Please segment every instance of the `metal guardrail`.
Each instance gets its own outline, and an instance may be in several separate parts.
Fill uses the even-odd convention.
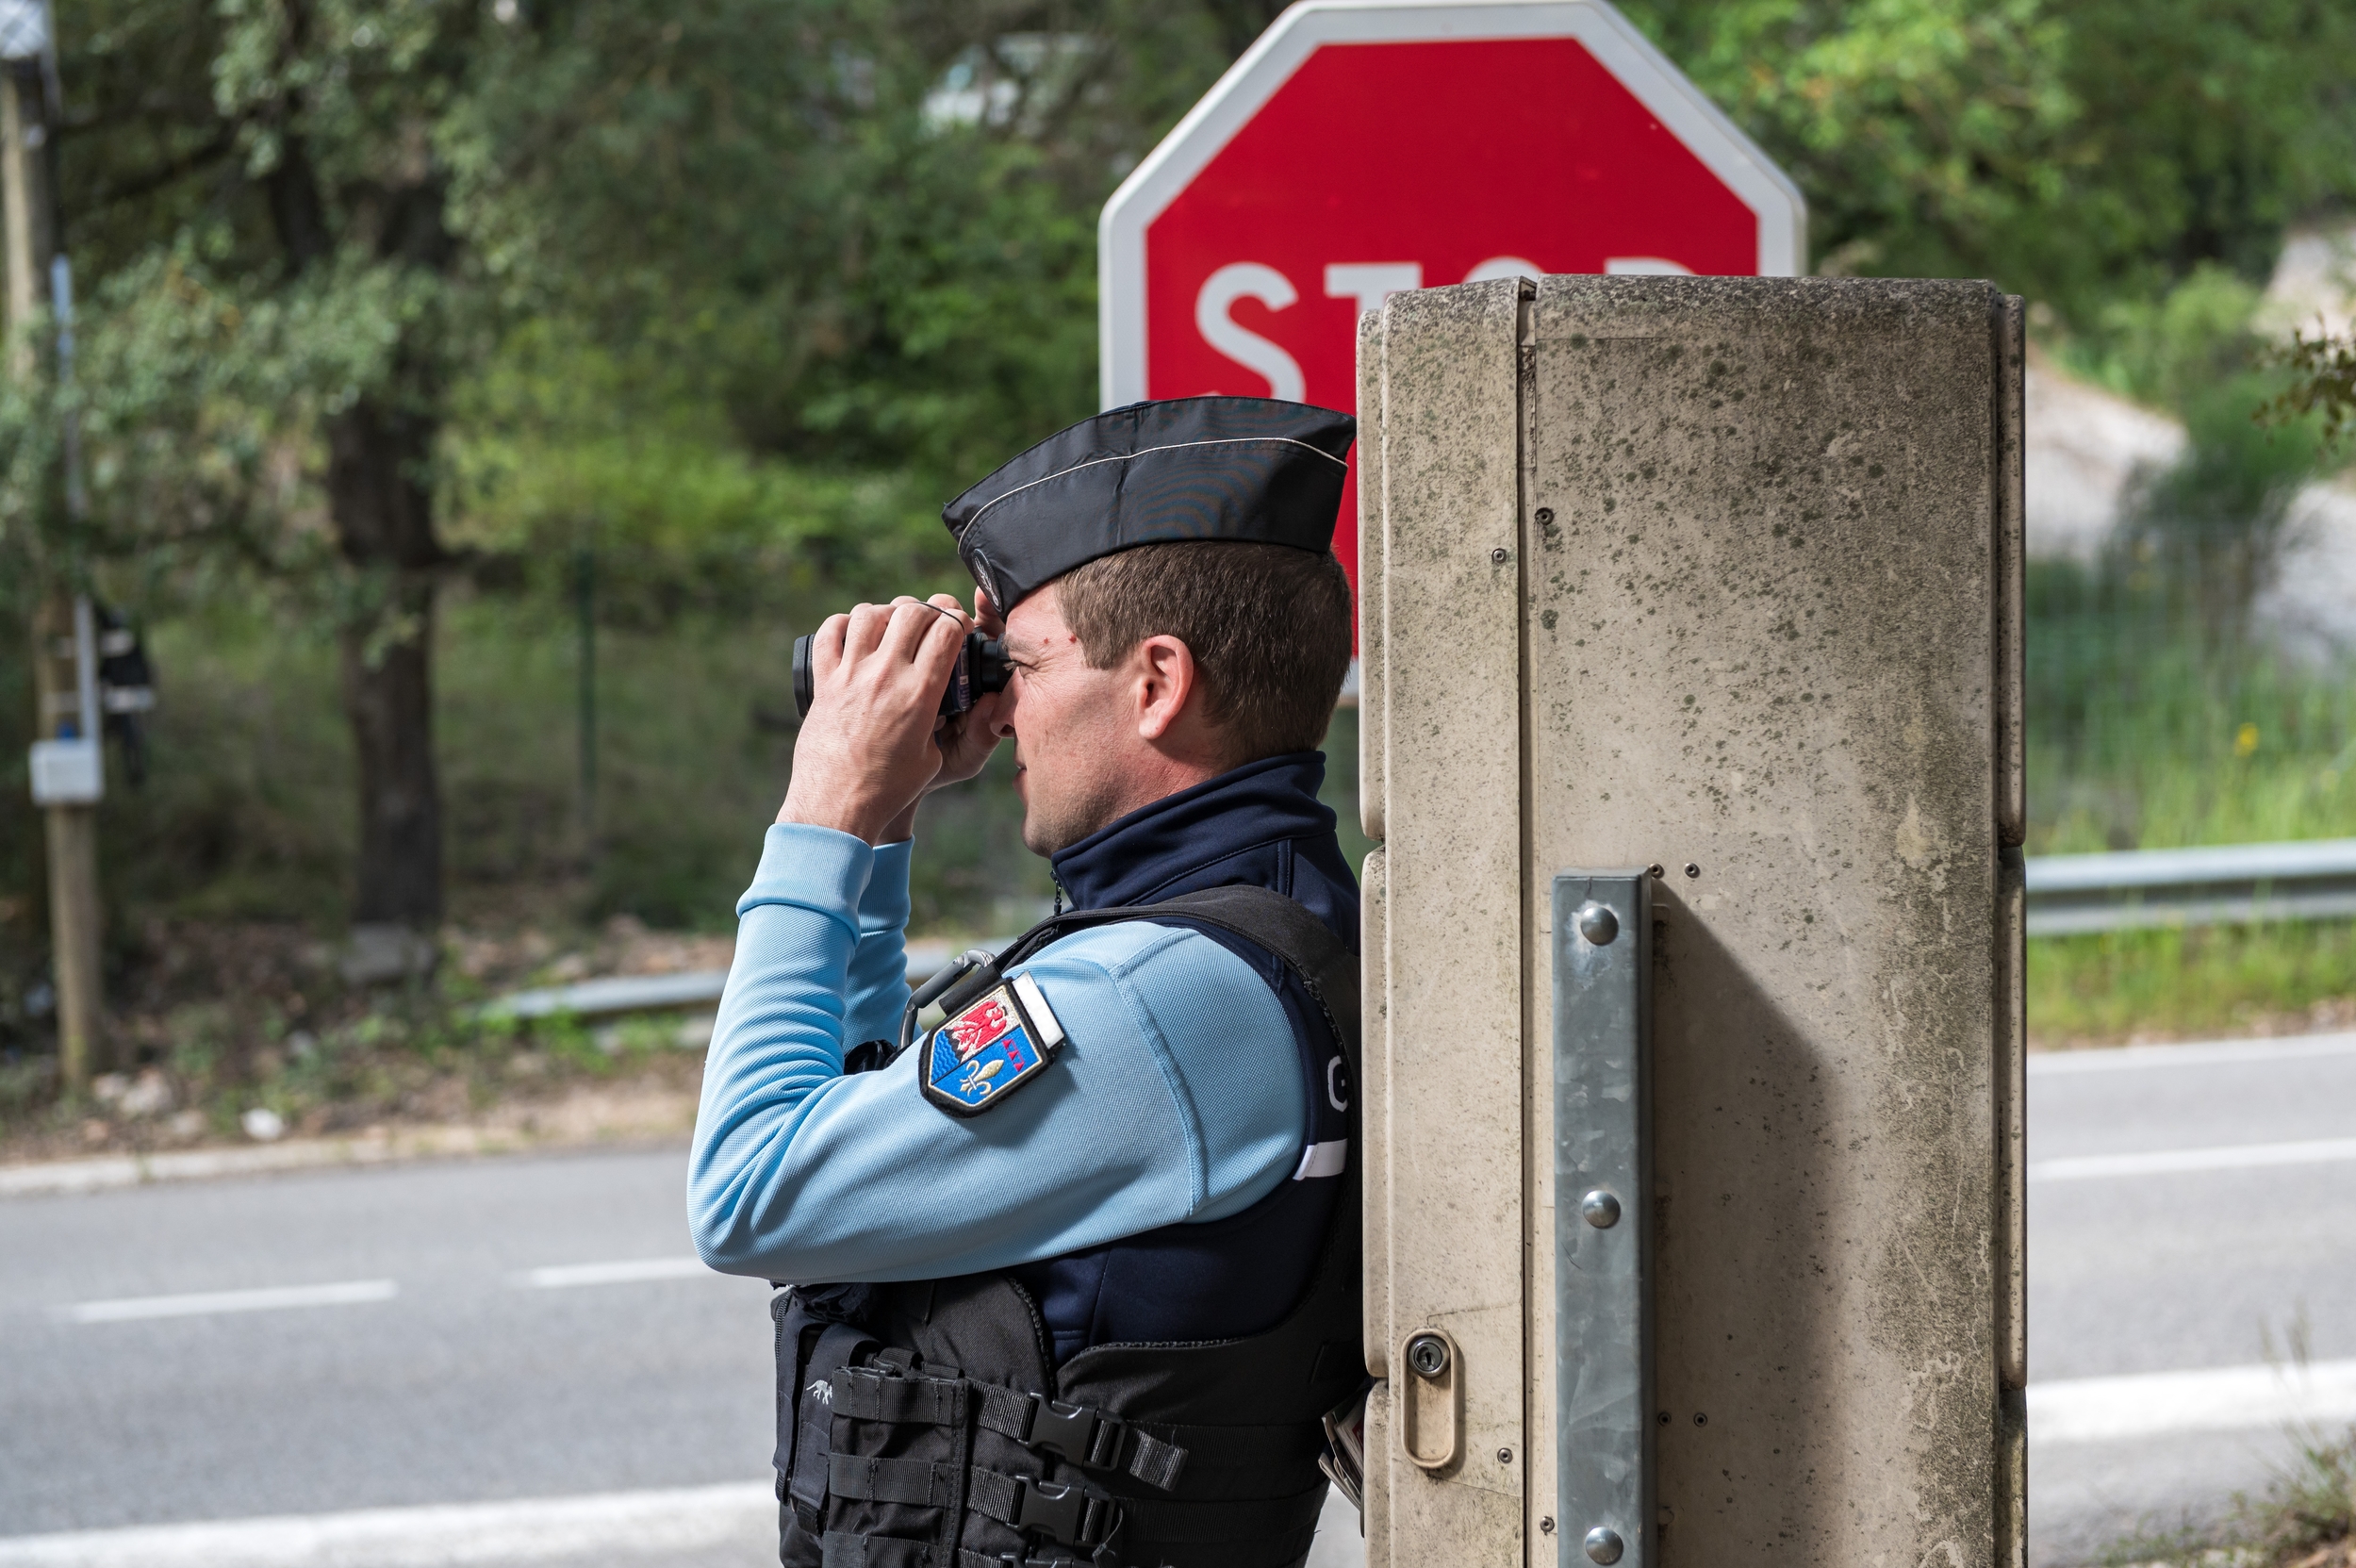
[[[2026,862],[2027,926],[2030,936],[2065,935],[2136,928],[2220,924],[2356,916],[2356,838],[2160,850],[2034,857]]]
[[[496,998],[481,1006],[481,1017],[541,1018],[561,1015],[589,1017],[635,1012],[663,1011],[716,1006],[723,992],[728,971],[717,969],[642,976],[602,977],[564,985],[522,990]],[[960,948],[944,940],[919,939],[907,944],[907,975],[910,985],[917,984],[944,966]],[[995,949],[999,943],[979,944]]]
[[[2238,923],[2356,916],[2356,838],[2159,850],[2033,857],[2026,861],[2027,929],[2032,937],[2090,933],[2124,929]],[[717,1005],[725,986],[726,970],[711,970],[648,976],[609,977],[507,994],[484,1004],[482,1015],[535,1018],[565,1015],[583,1017]],[[908,944],[908,980],[915,984],[947,963],[955,949],[946,941],[920,940]]]

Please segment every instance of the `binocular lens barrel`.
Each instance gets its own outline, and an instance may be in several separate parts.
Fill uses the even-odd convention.
[[[1004,690],[1011,675],[1002,642],[977,632],[967,634],[937,711],[946,718],[969,710],[979,695]],[[815,677],[811,635],[796,638],[792,652],[792,682],[798,715],[806,718],[815,701]]]

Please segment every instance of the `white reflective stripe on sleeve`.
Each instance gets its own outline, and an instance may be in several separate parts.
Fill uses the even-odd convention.
[[[1345,1170],[1348,1146],[1347,1139],[1314,1144],[1305,1147],[1299,1166],[1293,1177],[1293,1180],[1338,1176]]]
[[[1012,982],[1024,1012],[1042,1036],[1038,1042],[1041,1049],[1052,1049],[1064,1040],[1065,1034],[1039,987],[1029,972],[1015,974]]]

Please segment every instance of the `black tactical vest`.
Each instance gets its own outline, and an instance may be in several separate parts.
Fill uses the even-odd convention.
[[[1092,1345],[1057,1366],[1046,1328],[1030,1295],[1005,1272],[905,1283],[781,1289],[775,1300],[782,1560],[786,1568],[1005,1568],[1009,1565],[1090,1562],[1096,1568],[1293,1568],[1309,1551],[1325,1497],[1322,1417],[1361,1388],[1359,1160],[1351,1159],[1309,1289],[1287,1315],[1260,1334],[1211,1342]],[[1069,912],[1020,937],[1006,965],[1071,931],[1122,920],[1175,918],[1237,934],[1283,959],[1314,999],[1358,1081],[1359,1035],[1358,960],[1330,930],[1293,900],[1264,888],[1227,885],[1145,906]],[[1354,1096],[1348,1138],[1359,1138]]]

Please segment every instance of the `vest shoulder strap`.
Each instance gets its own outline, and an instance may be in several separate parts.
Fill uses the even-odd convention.
[[[1298,976],[1344,1051],[1354,1076],[1360,1062],[1359,964],[1345,943],[1297,901],[1269,888],[1239,884],[1205,889],[1151,904],[1063,912],[1025,931],[995,957],[979,949],[963,954],[913,993],[904,1014],[898,1049],[913,1043],[915,1019],[924,1007],[936,1002],[951,1015],[998,982],[1005,973],[1055,942],[1079,931],[1129,921],[1176,919],[1216,927],[1250,941],[1278,957]]]

